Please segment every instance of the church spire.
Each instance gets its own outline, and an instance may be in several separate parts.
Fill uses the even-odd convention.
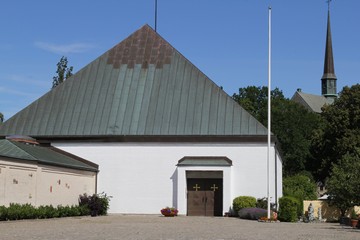
[[[331,29],[330,24],[330,7],[328,10],[327,27],[326,46],[325,50],[324,71],[323,75],[321,79],[322,83],[322,95],[328,98],[333,98],[337,97],[336,81],[337,79],[335,74],[334,63],[332,45]],[[330,1],[328,3],[330,6]]]

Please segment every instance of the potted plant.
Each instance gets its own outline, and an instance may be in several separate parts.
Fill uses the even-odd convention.
[[[354,207],[351,212],[351,225],[353,228],[357,228],[356,227],[358,223],[358,217],[357,212],[356,214]]]
[[[161,214],[166,217],[172,217],[177,216],[178,210],[175,208],[173,207],[169,208],[171,207],[166,207],[162,209],[161,210]]]

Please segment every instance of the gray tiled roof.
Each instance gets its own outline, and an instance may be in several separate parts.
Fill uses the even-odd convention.
[[[293,95],[292,100],[302,105],[309,110],[317,113],[321,113],[322,111],[322,107],[327,104],[329,105],[333,103],[334,99],[330,98],[327,98],[323,96],[310,94],[304,93],[300,91],[298,91]]]
[[[39,146],[32,144],[28,144],[4,139],[0,141],[0,156],[5,157],[16,159],[25,160],[29,161],[43,164],[76,169],[92,171],[97,171],[97,167],[92,166],[69,156],[60,153],[52,150],[51,148]]]
[[[223,136],[240,135],[252,136],[266,135],[267,129],[240,106],[219,87],[152,29],[146,24],[127,38],[82,69],[57,87],[40,98],[5,122],[0,128],[0,135],[22,134],[35,137],[68,136],[78,137],[85,136],[158,136]]]

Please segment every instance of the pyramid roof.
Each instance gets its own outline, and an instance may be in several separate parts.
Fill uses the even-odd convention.
[[[38,139],[44,138],[67,137],[141,136],[256,136],[268,134],[266,128],[236,102],[179,52],[166,41],[148,25],[145,25],[62,83],[19,112],[0,126],[0,135],[4,136],[16,134],[32,136]]]

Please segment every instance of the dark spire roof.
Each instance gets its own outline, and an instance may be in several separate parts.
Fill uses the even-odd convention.
[[[37,138],[72,137],[143,136],[252,136],[257,135],[266,136],[267,132],[266,128],[237,103],[219,87],[152,29],[145,25],[52,90],[19,112],[0,126],[0,135],[19,134],[33,136]]]
[[[336,79],[335,71],[334,66],[333,52],[332,45],[332,40],[330,22],[330,10],[328,10],[327,28],[326,45],[325,53],[324,66],[324,72],[322,78],[323,79]]]
[[[323,75],[321,79],[321,89],[322,94],[324,97],[333,99],[337,97],[337,88],[336,84],[337,78],[335,74],[334,63],[333,55],[332,42],[331,30],[330,23],[330,9],[328,9],[327,29],[326,44],[325,54],[324,67],[324,71]]]

